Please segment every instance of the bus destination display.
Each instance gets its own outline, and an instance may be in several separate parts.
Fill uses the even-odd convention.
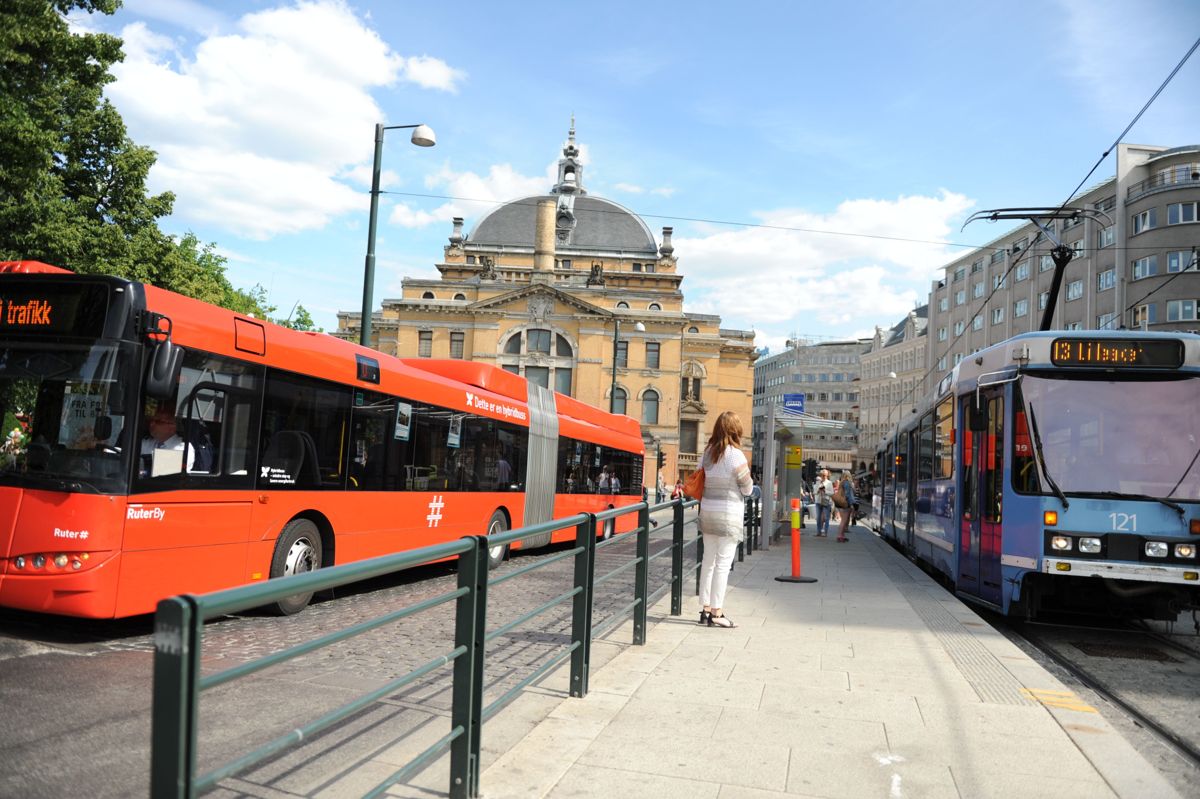
[[[108,290],[104,285],[36,285],[9,286],[0,291],[0,333],[61,334],[96,336],[101,334],[107,310]]]
[[[1178,340],[1133,340],[1074,337],[1054,339],[1051,348],[1051,363],[1057,366],[1074,366],[1128,368],[1178,368],[1183,365],[1184,353],[1183,343]]]

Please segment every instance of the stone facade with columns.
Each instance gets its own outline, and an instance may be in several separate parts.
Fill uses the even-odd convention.
[[[719,316],[686,312],[671,227],[664,227],[660,244],[642,219],[627,208],[587,193],[573,125],[560,159],[558,179],[548,194],[521,198],[500,205],[485,213],[466,234],[463,218],[456,218],[435,279],[404,278],[401,298],[386,298],[372,317],[372,347],[402,357],[460,358],[488,362],[594,405],[627,413],[641,421],[647,452],[645,474],[647,487],[654,490],[656,449],[665,452],[664,480],[668,486],[694,469],[716,416],[727,409],[738,412],[747,428],[746,445],[748,455],[755,351],[752,331],[722,329]],[[360,312],[339,312],[337,336],[357,342],[361,324]]]

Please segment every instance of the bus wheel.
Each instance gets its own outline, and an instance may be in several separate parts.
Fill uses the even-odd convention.
[[[507,531],[507,522],[505,514],[498,510],[492,514],[487,527],[487,535],[490,537]],[[499,544],[488,548],[488,568],[493,569],[499,566],[506,558],[508,551],[508,544]]]
[[[277,541],[270,572],[271,579],[314,571],[321,567],[323,551],[319,530],[313,522],[307,519],[295,519],[284,527]],[[300,612],[308,605],[312,596],[311,592],[284,597],[268,608],[280,615],[290,615]]]

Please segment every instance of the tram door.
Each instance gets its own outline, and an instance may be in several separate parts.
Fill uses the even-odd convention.
[[[963,397],[962,418],[970,420],[963,438],[963,498],[960,534],[958,589],[994,604],[1001,605],[1001,572],[1000,568],[1003,476],[1004,418],[1004,399],[1000,389],[981,391],[982,414],[974,411],[975,395]]]

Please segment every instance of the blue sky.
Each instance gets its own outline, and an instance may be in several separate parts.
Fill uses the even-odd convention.
[[[399,296],[403,276],[434,276],[455,215],[466,216],[468,230],[494,203],[548,190],[572,114],[585,156],[584,187],[644,215],[652,231],[672,224],[688,310],[721,314],[724,326],[756,330],[759,344],[777,349],[792,334],[819,337],[868,335],[927,299],[930,280],[961,248],[986,243],[1005,230],[982,222],[958,231],[968,214],[984,208],[1057,204],[1070,193],[1200,35],[1200,2],[866,2],[854,4],[759,2],[458,3],[127,0],[114,17],[78,17],[74,24],[124,36],[126,56],[108,90],[136,141],[159,152],[150,187],[178,194],[169,232],[192,231],[224,253],[235,286],[264,285],[281,314],[301,302],[327,330],[336,327],[336,311],[360,308],[374,124],[426,123],[437,131],[436,148],[413,148],[402,130],[389,133],[383,157],[385,191],[381,205],[375,299]],[[1124,140],[1169,146],[1200,143],[1200,53],[1192,58]],[[1111,156],[1088,183],[1112,176]]]

